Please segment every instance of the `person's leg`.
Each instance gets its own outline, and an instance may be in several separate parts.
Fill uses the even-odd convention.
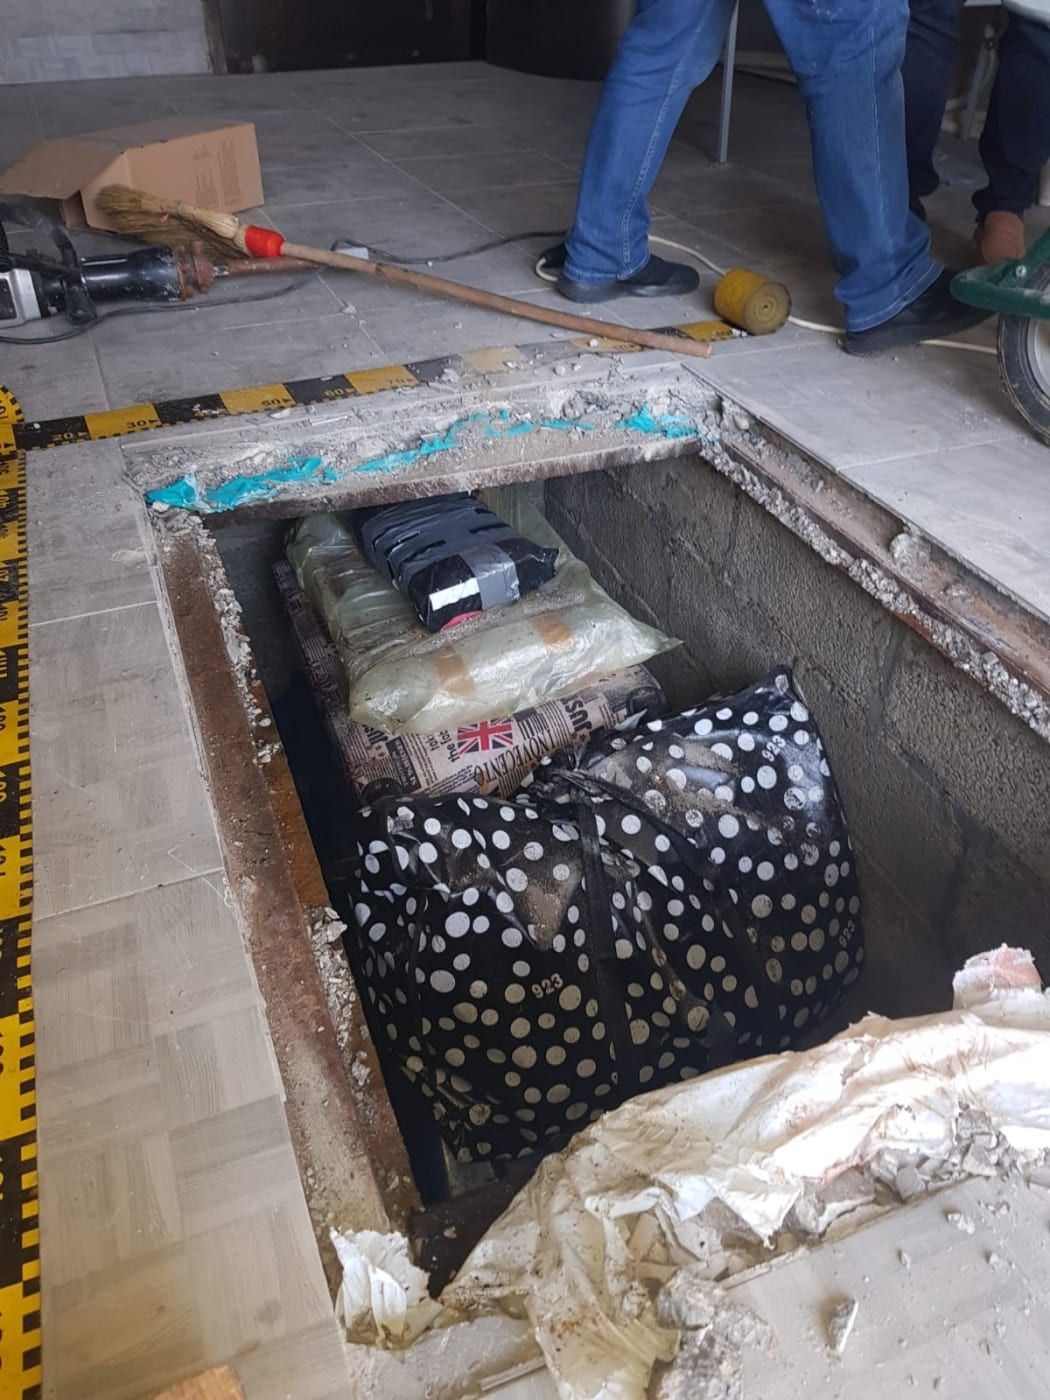
[[[766,0],[766,5],[796,75],[806,106],[810,126],[816,187],[840,279],[834,293],[845,305],[848,331],[863,331],[887,322],[934,283],[942,271],[930,258],[930,234],[909,209],[905,143],[904,96],[901,73],[908,19],[907,0]]]
[[[593,123],[582,172],[574,225],[566,241],[565,277],[572,283],[592,285],[627,279],[644,268],[649,258],[647,197],[656,178],[678,120],[693,89],[708,76],[720,55],[734,0],[639,0],[637,14],[624,36],[604,86]]]
[[[1040,170],[1050,157],[1050,26],[1011,12],[998,48],[998,69],[990,99],[988,115],[980,143],[980,152],[988,177],[988,185],[975,193],[973,202],[981,220],[994,211],[1004,211],[1020,216],[1037,201]]]
[[[905,98],[905,125],[911,209],[919,218],[923,216],[921,200],[935,191],[939,183],[933,160],[956,63],[961,11],[965,0],[909,0],[909,19],[902,73]]]

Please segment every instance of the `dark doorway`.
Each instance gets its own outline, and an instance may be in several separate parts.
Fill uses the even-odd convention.
[[[484,0],[391,0],[380,6],[360,0],[251,0],[205,0],[220,28],[227,72],[278,71],[454,61],[484,57]]]

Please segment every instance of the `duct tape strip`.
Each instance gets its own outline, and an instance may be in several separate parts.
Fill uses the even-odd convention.
[[[471,598],[484,611],[517,600],[520,595],[519,565],[500,545],[514,539],[528,549],[528,542],[482,503],[464,492],[453,497],[403,502],[377,511],[359,527],[362,550],[372,567],[428,614]],[[472,576],[431,592],[425,602],[412,591],[412,581],[418,574],[458,555]],[[549,557],[546,580],[553,576],[555,551],[545,555],[534,545],[537,565]]]
[[[38,1400],[41,1387],[39,1226],[38,1218],[34,1019],[30,958],[32,895],[32,835],[29,742],[28,619],[25,456],[19,452],[3,454],[0,445],[0,1397],[4,1400]],[[12,398],[0,388],[0,442],[20,416]]]
[[[271,412],[366,396],[388,390],[426,386],[441,380],[451,384],[466,377],[504,373],[524,367],[526,360],[535,365],[585,353],[640,353],[641,346],[614,340],[577,339],[503,348],[497,352],[475,351],[406,364],[356,370],[330,376],[228,390],[79,415],[28,422],[5,422],[0,404],[0,460],[15,451],[33,451],[259,412]],[[731,338],[735,332],[725,322],[714,320],[660,329],[662,333],[702,342]]]

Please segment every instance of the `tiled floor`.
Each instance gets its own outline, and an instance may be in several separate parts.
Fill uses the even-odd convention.
[[[120,475],[120,453],[111,443],[36,457],[30,469],[30,549],[32,733],[37,890],[33,974],[37,1009],[46,1395],[71,1400],[136,1400],[221,1358],[235,1361],[250,1397],[334,1397],[348,1394],[345,1365],[293,1153],[258,988],[226,890],[222,859],[180,683],[163,622],[141,507]]]
[[[0,90],[4,158],[44,134],[66,134],[168,112],[254,120],[263,161],[267,202],[261,216],[294,238],[327,246],[338,235],[408,256],[443,253],[512,232],[562,229],[571,218],[578,164],[593,104],[595,88],[465,64],[418,69],[131,80]],[[919,524],[1045,615],[1050,615],[1049,573],[1032,565],[1047,554],[1045,450],[1030,437],[1002,398],[993,356],[920,348],[874,364],[849,362],[825,334],[793,330],[771,339],[722,345],[702,371],[707,378]],[[522,327],[502,318],[335,273],[275,302],[205,310],[175,321],[152,318],[102,327],[93,337],[43,351],[4,350],[4,374],[18,389],[29,412],[51,415],[169,395],[522,340]],[[739,77],[729,167],[712,165],[717,83],[694,97],[651,200],[657,233],[701,250],[721,265],[748,264],[786,280],[802,317],[838,324],[826,243],[811,181],[805,118],[794,91],[781,83]],[[532,275],[540,238],[439,267],[440,272],[485,287],[550,303],[553,294]],[[931,225],[944,258],[962,260],[971,223],[969,190],[951,187],[929,200]],[[668,303],[617,303],[596,312],[641,324],[699,318],[709,312],[713,277],[706,277],[697,296]],[[1005,455],[1010,490],[989,464]],[[1032,234],[1049,221],[1045,210],[1029,216]],[[988,346],[992,333],[983,328],[971,338]]]
[[[168,637],[146,522],[111,443],[35,455],[30,464],[33,744],[38,892],[34,966],[39,1035],[46,1394],[59,1400],[136,1400],[178,1376],[233,1357],[250,1400],[347,1395],[346,1372],[297,1176],[254,977],[223,885],[222,858],[198,764],[180,664]],[[0,88],[0,162],[39,139],[178,112],[255,121],[269,200],[258,217],[324,246],[340,235],[411,256],[438,254],[505,234],[565,227],[595,89],[468,65],[426,69],[110,81],[68,87]],[[771,339],[721,345],[701,374],[1050,616],[1050,489],[1046,450],[1033,443],[1000,396],[992,357],[923,349],[873,364],[850,362],[819,332],[792,328]],[[544,329],[335,273],[274,300],[117,321],[63,345],[0,350],[0,379],[15,391],[32,419],[544,337]],[[738,82],[731,167],[712,167],[715,89],[695,99],[653,198],[656,232],[699,248],[722,265],[749,263],[787,280],[803,317],[837,320],[800,106],[790,88],[743,78]],[[546,239],[533,238],[437,269],[468,282],[552,303],[532,266]],[[616,303],[606,314],[652,325],[709,315],[712,276],[696,297],[665,305]],[[948,256],[959,257],[969,223],[966,191],[947,190],[931,201],[931,223]]]

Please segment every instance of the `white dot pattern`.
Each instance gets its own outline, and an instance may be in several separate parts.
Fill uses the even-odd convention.
[[[740,1056],[778,1047],[822,1021],[859,973],[864,955],[853,850],[816,725],[788,673],[777,672],[740,693],[679,716],[599,739],[580,753],[557,755],[541,764],[528,788],[513,799],[438,797],[382,802],[358,815],[354,954],[376,1036],[416,1086],[458,1160],[505,1158],[551,1149],[577,1128],[635,1092],[690,1077],[709,1067],[709,1038],[734,1041]],[[590,858],[580,832],[589,819],[581,804],[593,813],[597,845]]]

